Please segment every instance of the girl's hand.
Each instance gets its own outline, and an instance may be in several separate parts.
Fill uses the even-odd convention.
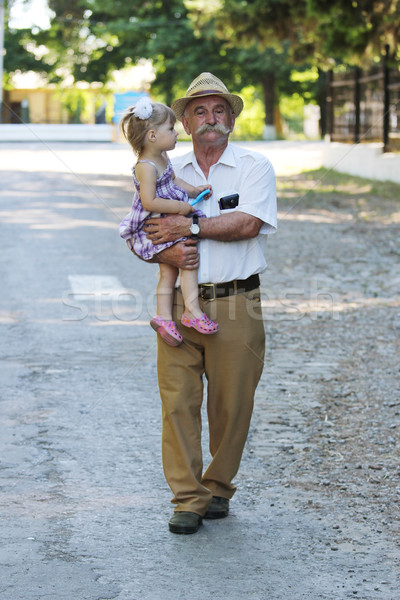
[[[189,203],[185,202],[180,202],[181,205],[183,205],[179,207],[179,214],[182,215],[186,216],[191,214],[195,209]]]
[[[195,198],[202,192],[206,190],[210,190],[209,194],[205,195],[203,199],[209,199],[212,194],[212,186],[210,185],[201,185],[203,186],[198,186],[194,188],[193,194],[189,194],[191,198]]]

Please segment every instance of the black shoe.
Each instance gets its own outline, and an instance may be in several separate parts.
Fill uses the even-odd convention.
[[[202,517],[196,513],[190,512],[175,512],[171,518],[169,522],[169,530],[174,533],[179,534],[192,534],[198,531],[199,528],[202,523]]]
[[[214,496],[203,518],[210,519],[218,519],[227,517],[229,513],[229,500],[222,497]]]

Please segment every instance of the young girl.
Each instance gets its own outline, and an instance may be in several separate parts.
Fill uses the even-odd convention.
[[[154,245],[143,230],[146,219],[158,213],[165,214],[171,213],[189,215],[194,212],[201,216],[205,216],[199,211],[195,211],[188,201],[188,196],[194,198],[202,192],[211,188],[207,186],[194,187],[176,177],[166,151],[174,149],[177,139],[177,134],[174,128],[176,117],[170,108],[160,103],[152,103],[148,97],[143,97],[124,116],[121,122],[122,131],[138,157],[136,164],[133,169],[133,178],[136,190],[133,199],[132,208],[120,224],[120,236],[126,240],[130,238],[131,247],[136,254],[145,260],[149,260],[157,253],[177,242],[170,242]],[[151,319],[150,324],[170,346],[177,346],[182,342],[182,338],[172,318],[173,292],[179,269],[166,264],[159,264],[160,276],[157,288],[157,315]],[[201,310],[198,299],[198,277],[197,270],[181,270],[180,280],[184,304],[184,312],[180,323],[187,327],[191,327],[204,334],[212,334],[218,331],[218,324],[212,321]]]

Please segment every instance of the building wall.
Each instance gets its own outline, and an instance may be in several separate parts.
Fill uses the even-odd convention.
[[[6,91],[5,96],[5,104],[3,118],[3,123],[16,123],[27,120],[32,123],[61,123],[62,109],[60,101],[56,98],[53,90],[41,89],[15,89]],[[24,110],[24,103],[27,103],[28,111]]]

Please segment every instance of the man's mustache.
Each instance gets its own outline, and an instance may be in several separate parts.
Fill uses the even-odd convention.
[[[216,132],[223,135],[226,135],[230,133],[230,128],[222,124],[218,123],[214,125],[206,124],[201,125],[196,132],[196,134],[203,134],[209,132]]]

